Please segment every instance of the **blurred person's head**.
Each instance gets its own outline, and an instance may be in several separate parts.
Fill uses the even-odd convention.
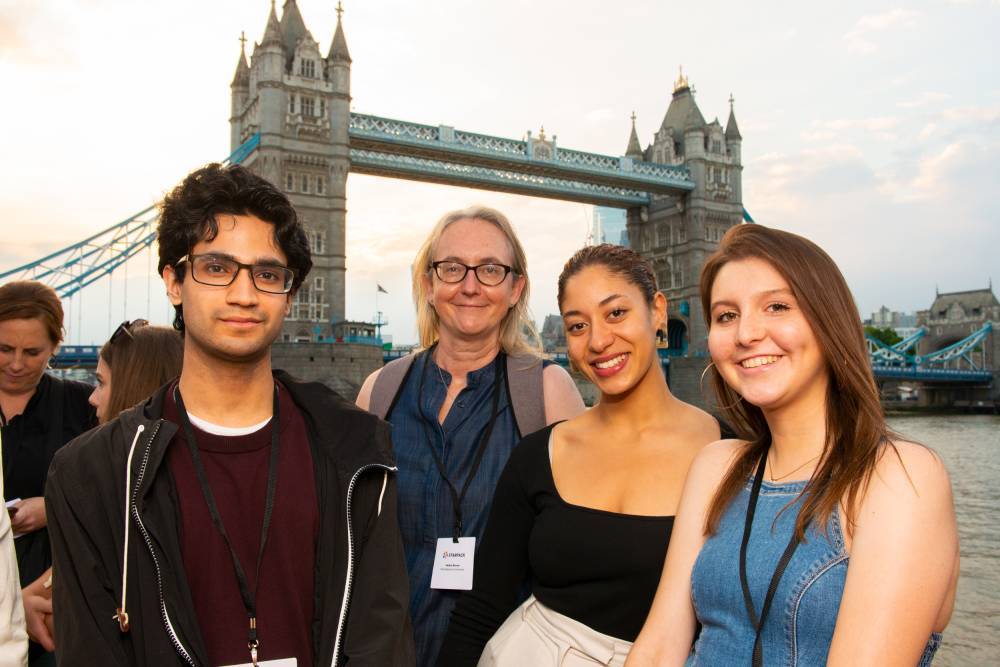
[[[528,306],[530,286],[525,253],[509,221],[501,212],[487,207],[475,206],[445,214],[437,223],[418,251],[413,264],[413,296],[417,314],[417,325],[421,346],[429,347],[440,339],[475,341],[496,340],[506,353],[539,352],[538,339]]]
[[[180,334],[171,328],[148,325],[144,319],[122,323],[100,351],[97,369],[97,384],[88,401],[96,408],[99,422],[104,423],[114,418],[124,410],[146,399],[157,389],[180,373],[183,359],[183,340]]]
[[[35,390],[52,356],[63,339],[63,311],[60,299],[52,288],[35,281],[14,281],[0,286],[0,392],[11,394],[25,394]]]
[[[224,167],[214,163],[188,175],[163,201],[158,229],[159,255],[158,268],[166,284],[168,297],[176,309],[174,327],[185,335],[186,343],[206,355],[231,362],[264,357],[279,334],[294,295],[313,266],[307,236],[288,198],[271,183],[239,166]]]

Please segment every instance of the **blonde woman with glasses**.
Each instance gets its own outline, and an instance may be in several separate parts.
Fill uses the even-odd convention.
[[[410,611],[414,627],[418,665],[435,665],[453,608],[463,591],[471,588],[475,543],[482,535],[499,475],[519,438],[552,423],[575,416],[585,408],[572,380],[564,368],[542,363],[537,336],[528,310],[529,282],[525,253],[509,221],[501,212],[481,206],[447,213],[438,222],[420,248],[413,263],[413,293],[421,351],[395,361],[368,377],[357,398],[358,405],[393,423],[393,442],[399,465],[400,519],[410,583]]]

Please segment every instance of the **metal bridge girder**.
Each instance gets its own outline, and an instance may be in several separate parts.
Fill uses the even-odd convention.
[[[459,130],[446,126],[432,126],[363,114],[351,113],[349,133],[352,150],[418,158],[439,162],[489,168],[528,176],[532,175],[658,194],[683,195],[695,188],[686,166],[659,164],[556,147],[549,156],[534,156],[531,142],[491,136]]]
[[[155,204],[93,235],[38,259],[0,274],[0,282],[11,280],[38,280],[53,287],[61,298],[67,298],[103,277],[108,275],[135,255],[152,245],[156,238],[155,226],[159,219],[159,212]],[[243,161],[259,146],[260,134],[255,134],[224,160],[222,164],[237,164]]]

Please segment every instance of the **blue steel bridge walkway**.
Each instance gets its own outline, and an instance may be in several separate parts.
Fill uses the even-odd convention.
[[[349,127],[351,168],[352,172],[500,191],[615,207],[646,206],[654,195],[685,195],[696,187],[685,166],[654,163],[563,148],[543,135],[518,140],[480,134],[456,129],[449,126],[432,126],[352,112]]]

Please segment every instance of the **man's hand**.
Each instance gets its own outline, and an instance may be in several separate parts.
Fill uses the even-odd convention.
[[[32,497],[23,500],[14,506],[18,509],[11,517],[11,526],[15,533],[28,533],[36,531],[47,526],[47,522],[44,504],[44,499],[41,497]]]

